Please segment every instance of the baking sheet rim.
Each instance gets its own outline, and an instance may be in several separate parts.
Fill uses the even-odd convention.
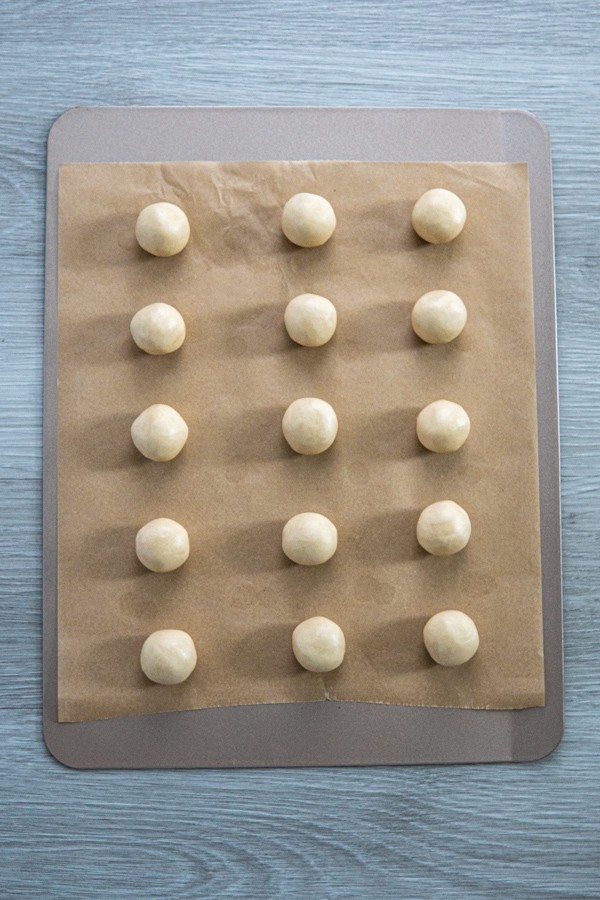
[[[558,473],[558,458],[554,306],[549,301],[554,298],[551,187],[548,138],[544,128],[531,114],[515,111],[475,110],[292,109],[271,107],[258,109],[221,107],[195,108],[99,108],[71,109],[53,125],[49,141],[47,234],[44,427],[44,735],[50,751],[65,764],[80,767],[100,766],[113,767],[200,765],[214,766],[307,765],[338,765],[531,759],[543,756],[556,746],[562,733],[562,649],[560,575],[560,517],[555,516],[556,528],[548,535],[546,508],[556,513],[559,499],[557,479],[547,478]],[[544,633],[547,679],[553,666],[552,690],[548,690],[547,706],[536,710],[494,711],[392,706],[387,704],[353,703],[318,703],[272,704],[244,707],[227,707],[87,722],[58,724],[56,720],[56,482],[55,452],[56,432],[56,282],[57,174],[59,162],[80,161],[126,161],[121,150],[120,159],[106,158],[107,150],[93,136],[94,127],[104,133],[107,121],[120,125],[120,130],[112,128],[113,148],[116,135],[141,147],[146,138],[154,139],[157,130],[164,139],[176,138],[178,147],[186,147],[181,130],[187,134],[187,146],[194,142],[198,129],[195,119],[205,117],[211,119],[209,133],[220,141],[219,120],[230,137],[233,132],[248,146],[248,121],[236,123],[237,114],[256,122],[256,117],[273,116],[280,118],[279,138],[297,136],[299,118],[310,119],[312,140],[329,143],[331,116],[337,118],[337,135],[344,140],[354,141],[364,129],[366,119],[374,117],[397,137],[411,133],[396,126],[413,122],[412,134],[419,131],[417,119],[436,117],[439,123],[436,129],[429,129],[429,138],[451,145],[468,134],[472,144],[482,131],[501,124],[503,158],[481,158],[481,151],[473,151],[481,161],[527,161],[530,166],[532,209],[534,292],[538,362],[538,421],[540,433],[540,498],[542,509],[542,539],[543,581],[552,575],[551,589],[544,582]],[[285,711],[296,710],[300,715],[297,727],[302,730],[302,709],[316,705],[324,708],[320,711],[304,709],[308,719],[328,717],[325,725],[320,721],[320,736],[331,743],[317,752],[311,746],[302,750],[297,743],[276,751],[276,760],[261,757],[260,747],[253,747],[254,758],[241,750],[225,759],[213,758],[200,762],[177,746],[157,759],[140,758],[138,743],[136,759],[116,759],[104,741],[96,741],[103,726],[128,722],[134,731],[141,719],[144,734],[157,728],[156,738],[163,735],[172,716],[183,717],[202,733],[202,723],[211,720],[210,732],[214,734],[216,716],[231,728],[231,715],[224,716],[226,710],[239,720],[234,730],[247,736],[248,724],[257,726],[265,710],[277,711],[275,718],[288,718]],[[444,737],[438,750],[429,756],[410,748],[406,730],[402,728],[402,742],[391,755],[380,739],[378,748],[370,741],[366,747],[340,748],[341,734],[356,725],[373,719],[374,710],[391,710],[397,715],[394,722],[372,722],[390,737],[401,721],[408,726],[417,714],[416,725],[425,725],[434,714],[433,730]],[[536,713],[546,726],[535,734],[542,744],[525,740],[524,746],[509,745],[496,735],[496,749],[489,733],[487,753],[482,747],[469,749],[449,746],[448,725],[455,722],[452,732],[463,717],[479,716],[478,733],[483,741],[493,718],[503,717],[512,739],[523,730],[523,718]],[[549,233],[536,235],[543,210],[537,209],[536,196],[550,204]],[[372,159],[362,154],[306,153],[305,158],[349,158]],[[157,116],[177,119],[178,128],[154,130],[148,126],[158,124]],[[199,154],[167,154],[164,148],[143,161],[159,158],[193,159]],[[548,572],[548,553],[544,552],[550,542],[559,552],[552,573]],[[529,153],[517,158],[508,151],[512,145],[523,143]],[[413,161],[414,157],[407,152],[398,153],[398,144],[394,144],[397,161]],[[257,158],[293,158],[291,153],[259,154]],[[73,145],[84,151],[84,158],[68,159]],[[467,118],[474,118],[480,132],[465,127]],[[549,590],[552,600],[552,622],[548,622]],[[426,159],[441,161],[441,157],[432,153],[430,147]],[[76,121],[83,116],[86,127],[82,130]],[[546,274],[546,291],[542,291],[541,276]],[[257,128],[253,135],[259,138],[266,129]],[[211,159],[211,153],[203,152],[200,158]],[[554,653],[559,642],[560,660]],[[147,130],[145,139],[138,128]],[[540,269],[540,250],[544,259]],[[431,745],[431,733],[426,744]]]

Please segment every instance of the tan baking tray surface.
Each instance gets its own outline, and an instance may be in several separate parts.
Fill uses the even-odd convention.
[[[533,354],[529,292],[527,167],[519,165],[396,166],[390,163],[201,164],[145,167],[139,196],[162,200],[164,190],[186,193],[186,178],[193,178],[198,231],[202,207],[219,212],[209,192],[231,190],[226,212],[245,217],[255,200],[247,185],[261,182],[267,227],[244,238],[221,222],[209,222],[213,243],[182,254],[163,284],[159,279],[166,270],[140,260],[119,229],[127,214],[128,188],[139,167],[97,168],[94,186],[95,212],[104,225],[111,209],[121,254],[117,266],[89,223],[93,211],[81,199],[71,208],[73,229],[61,234],[61,254],[67,252],[60,316],[67,346],[60,396],[68,401],[62,427],[60,501],[67,516],[58,531],[67,562],[59,566],[60,604],[86,596],[61,632],[62,717],[79,718],[229,704],[336,699],[442,706],[524,706],[544,703],[539,577]],[[181,627],[205,633],[206,647],[220,647],[208,669],[214,676],[177,693],[151,690],[133,675],[128,657],[148,614],[154,627]],[[451,605],[472,613],[489,643],[499,607],[507,613],[495,652],[469,676],[441,680],[416,641],[425,615]],[[488,191],[490,218],[469,221],[480,241],[467,244],[468,232],[435,256],[400,225],[412,204],[409,191],[428,187],[433,175],[462,195],[471,210]],[[145,576],[136,569],[125,537],[154,514],[169,514],[185,522],[198,546],[211,552],[176,575],[168,623],[160,599],[164,576]],[[191,334],[175,366],[152,369],[119,335],[132,312],[174,281]],[[189,445],[166,478],[155,464],[137,465],[118,428],[137,414],[136,393],[141,403],[171,402],[192,426]],[[463,277],[471,322],[454,349],[423,347],[410,333],[407,314],[415,298],[437,277],[458,277]],[[488,540],[473,541],[461,561],[424,558],[413,538],[418,509],[439,497],[440,486],[466,506]],[[285,630],[315,611],[339,620],[357,651],[335,675],[314,679],[281,652]],[[339,524],[341,546],[326,573],[290,566],[282,556],[276,532],[308,497]],[[307,189],[308,180],[324,195],[330,185],[340,224],[329,248],[296,252],[283,244],[274,211],[293,190]],[[278,423],[288,401],[306,394],[323,396],[335,405],[341,422],[339,441],[321,460],[298,459],[282,447]],[[408,422],[423,404],[450,392],[482,425],[452,462],[420,451]],[[341,312],[338,333],[326,352],[291,348],[279,321],[285,299],[304,288],[330,294]],[[66,167],[72,197],[85,198],[90,169]],[[103,312],[90,343],[81,342],[98,290]],[[186,515],[152,511],[157,494],[162,504],[175,501]],[[197,299],[199,266],[206,295],[225,299],[203,306]],[[213,426],[193,447],[194,422],[201,433],[203,407]],[[498,335],[519,362],[507,370]],[[400,200],[399,221],[388,223],[395,189]],[[86,566],[68,567],[87,547]],[[401,252],[391,245],[395,229],[401,232]],[[208,600],[201,612],[193,601],[199,592]],[[489,251],[507,246],[506,260]],[[446,595],[449,602],[432,601],[432,592]],[[261,286],[276,304],[262,302]],[[361,246],[369,251],[360,270]],[[123,295],[135,308],[123,311]],[[307,275],[318,284],[302,288]],[[258,248],[258,265],[247,267]],[[499,561],[490,578],[490,559]],[[101,557],[112,559],[108,573]]]

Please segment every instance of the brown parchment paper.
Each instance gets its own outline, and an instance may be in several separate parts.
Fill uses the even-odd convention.
[[[203,163],[67,165],[60,170],[59,289],[59,718],[68,721],[224,705],[332,699],[430,706],[510,708],[544,705],[534,351],[528,180],[525,164],[427,164],[335,162]],[[164,627],[184,628],[196,641],[200,662],[188,682],[176,687],[152,685],[139,670],[139,651],[147,634]],[[280,421],[288,403],[305,395],[331,401],[339,417],[339,436],[331,449],[317,458],[296,456],[283,441]],[[482,639],[477,657],[461,668],[447,669],[433,665],[422,645],[422,626],[434,612],[458,607],[475,619]],[[147,405],[166,402],[182,412],[191,432],[181,456],[168,463],[149,462],[130,443],[130,423]],[[338,621],[347,637],[347,656],[340,669],[323,677],[301,670],[291,654],[290,637],[296,623],[318,613]],[[296,249],[281,236],[280,213],[286,198],[299,191],[320,192],[333,203],[339,223],[332,239],[322,249]],[[296,566],[283,557],[280,540],[284,522],[299,511],[319,511],[332,519],[339,529],[339,551],[327,565],[311,568]],[[193,236],[183,254],[158,260],[139,250],[134,237],[135,218],[146,204],[160,200],[176,202],[188,213]],[[470,317],[462,336],[446,347],[425,346],[410,330],[410,309],[421,293],[448,288],[463,297]],[[460,237],[446,246],[427,245],[412,232],[409,213],[420,193],[437,185],[456,191],[468,207],[468,221]],[[455,499],[472,517],[472,542],[451,558],[433,558],[419,548],[414,534],[419,511],[439,499]],[[134,535],[145,522],[162,515],[185,524],[193,547],[187,565],[169,575],[150,574],[135,559]],[[436,455],[421,449],[415,435],[415,416],[424,405],[442,397],[465,405],[473,426],[466,445],[456,454]],[[172,356],[150,357],[135,348],[128,332],[133,312],[160,299],[180,309],[189,330],[183,348]],[[293,345],[283,327],[283,310],[291,297],[306,291],[328,296],[338,309],[338,330],[329,345],[313,350]]]

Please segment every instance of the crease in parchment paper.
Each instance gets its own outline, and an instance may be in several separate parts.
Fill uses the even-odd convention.
[[[490,709],[544,705],[534,346],[528,177],[526,164],[306,162],[68,164],[60,169],[59,238],[59,362],[58,581],[59,719],[69,721],[229,705],[326,700]],[[189,631],[198,647],[198,667],[186,683],[175,687],[152,685],[139,670],[139,652],[148,633],[169,626]],[[312,395],[332,402],[340,421],[337,442],[319,457],[299,457],[284,443],[280,420],[290,401]],[[445,608],[459,608],[476,620],[481,640],[479,653],[463,667],[448,670],[432,663],[423,646],[422,629],[429,616]],[[150,403],[170,403],[184,416],[191,430],[187,446],[172,463],[155,463],[141,458],[130,441],[130,423]],[[171,200],[186,209],[193,232],[188,247],[177,257],[156,260],[137,247],[133,230],[140,209],[157,200]],[[420,550],[414,531],[422,508],[439,499],[454,499],[468,511],[474,529],[469,547],[451,558],[435,558]],[[338,553],[324,566],[301,567],[288,562],[281,549],[281,528],[292,514],[312,510],[329,516],[339,529]],[[324,676],[302,671],[291,653],[291,634],[298,622],[318,613],[341,624],[348,648],[342,667]],[[469,318],[462,336],[447,346],[426,346],[412,332],[409,312],[421,293],[442,288],[453,290],[465,300]],[[299,190],[320,193],[332,202],[339,223],[331,240],[321,248],[303,249],[289,244],[280,232],[281,208]],[[443,186],[460,194],[469,212],[465,230],[451,245],[427,245],[411,229],[410,212],[422,191]],[[178,571],[163,576],[144,570],[134,554],[135,532],[160,515],[179,520],[190,533],[191,559]],[[187,325],[186,343],[171,356],[149,357],[132,345],[128,322],[138,308],[161,299],[181,310]],[[432,455],[416,441],[415,417],[425,404],[444,397],[463,404],[472,419],[471,436],[457,454]],[[283,310],[292,296],[307,291],[329,296],[338,310],[338,329],[328,346],[312,349],[294,346],[283,329]]]

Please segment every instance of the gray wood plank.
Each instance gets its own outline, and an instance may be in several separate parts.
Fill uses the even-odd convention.
[[[597,616],[600,454],[599,156],[598,4],[584,0],[514,2],[415,0],[339,0],[335,5],[309,0],[232,0],[225,2],[106,2],[13,0],[0,6],[0,196],[0,556],[0,735],[4,752],[0,761],[0,895],[8,897],[349,897],[599,897],[600,785],[600,629]],[[550,758],[534,765],[451,768],[238,772],[71,772],[51,760],[42,745],[40,723],[40,505],[45,139],[50,122],[67,107],[82,103],[517,106],[539,114],[550,127],[554,156],[563,466],[566,690],[566,737]]]

